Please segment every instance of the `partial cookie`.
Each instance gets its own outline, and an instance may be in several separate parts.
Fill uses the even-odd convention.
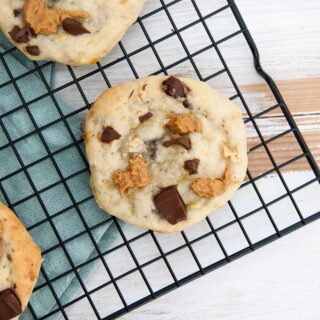
[[[183,78],[158,76],[137,80],[119,85],[108,90],[99,97],[87,115],[85,130],[86,151],[91,171],[91,184],[95,198],[99,206],[109,213],[133,224],[161,232],[177,232],[202,220],[212,211],[225,205],[239,187],[245,176],[247,165],[247,147],[245,129],[240,109],[232,102],[203,82]]]
[[[17,319],[27,305],[38,277],[41,264],[41,254],[40,250],[34,242],[27,231],[12,211],[4,205],[0,203],[0,320]]]
[[[0,0],[0,28],[13,44],[33,60],[48,60],[73,65],[81,65],[94,63],[107,54],[120,40],[129,27],[134,23],[147,0],[114,0],[110,1],[100,0],[58,0]]]

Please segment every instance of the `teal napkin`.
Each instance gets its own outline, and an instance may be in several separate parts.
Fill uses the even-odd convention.
[[[64,305],[83,295],[85,290],[80,282],[85,286],[88,278],[98,260],[98,253],[92,240],[86,231],[86,227],[93,228],[91,233],[100,251],[105,252],[114,244],[119,235],[116,227],[109,216],[99,210],[92,197],[89,182],[89,175],[84,157],[83,145],[79,144],[82,155],[73,143],[71,133],[79,140],[81,135],[79,127],[84,118],[84,114],[74,114],[75,109],[67,105],[57,94],[55,97],[72,132],[68,132],[51,97],[39,98],[48,92],[38,72],[31,72],[25,77],[20,76],[35,68],[35,64],[15,49],[14,51],[3,55],[5,63],[14,77],[24,99],[27,103],[34,120],[39,128],[47,147],[42,142],[25,108],[18,109],[22,102],[13,84],[9,83],[10,78],[1,59],[0,62],[0,178],[7,178],[1,182],[0,200],[14,206],[15,211],[44,253],[41,273],[30,304],[33,312],[28,308],[22,316],[22,320],[34,319],[33,313],[38,317],[42,317],[58,309],[56,298]],[[41,69],[48,84],[53,88],[54,72],[54,63],[41,63]],[[32,185],[21,167],[13,148],[9,146],[5,131],[10,137],[32,181]],[[0,31],[0,52],[3,53],[12,47]],[[58,311],[47,319],[58,319],[62,314]],[[56,168],[49,156],[47,148],[52,153],[58,168]],[[58,237],[65,242],[65,251],[60,247]],[[67,189],[79,206],[75,208]],[[67,179],[67,187],[63,184],[59,175]],[[77,273],[73,271],[70,260],[77,269]],[[57,279],[49,286],[47,280]],[[35,190],[40,193],[38,198],[35,194]],[[51,220],[49,224],[47,212]]]

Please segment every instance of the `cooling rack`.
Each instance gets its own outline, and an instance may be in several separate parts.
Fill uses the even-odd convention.
[[[16,211],[20,218],[24,220],[19,208],[23,204],[37,205],[32,211],[42,211],[43,217],[26,226],[35,237],[39,226],[47,224],[57,240],[42,248],[44,260],[57,249],[61,249],[65,259],[71,264],[69,270],[50,278],[44,265],[41,270],[41,278],[34,291],[34,297],[39,297],[45,288],[51,295],[55,306],[40,314],[35,306],[36,298],[32,299],[27,310],[28,319],[80,319],[75,310],[81,310],[81,319],[113,319],[178,287],[261,247],[319,218],[320,212],[307,209],[305,202],[309,195],[319,191],[320,171],[311,153],[273,80],[262,68],[257,48],[234,1],[230,0],[150,0],[142,15],[112,53],[95,65],[81,68],[57,65],[57,79],[53,87],[45,71],[54,66],[51,62],[33,63],[27,71],[14,75],[6,59],[17,51],[13,47],[0,54],[0,61],[7,73],[9,80],[0,84],[0,93],[10,86],[17,90],[18,104],[0,115],[0,155],[2,169],[0,179],[0,198]],[[247,128],[254,136],[254,143],[249,146],[249,166],[246,179],[234,199],[224,208],[212,214],[202,223],[176,235],[163,235],[123,224],[115,218],[100,214],[103,218],[88,222],[86,215],[87,207],[95,205],[91,194],[80,195],[73,193],[72,182],[77,183],[77,177],[88,181],[88,167],[85,157],[80,130],[75,130],[74,119],[83,119],[85,113],[100,91],[117,83],[150,74],[179,74],[196,77],[213,85],[225,93],[241,107]],[[262,77],[270,91],[271,98],[270,106],[257,110],[254,104],[241,89],[238,80],[254,70]],[[86,236],[91,242],[95,253],[83,261],[73,261],[68,245],[74,241],[79,241]],[[33,127],[31,131],[15,137],[6,124],[7,119],[14,116],[20,112],[25,112]],[[56,219],[71,212],[83,223],[83,229],[71,235],[62,235]],[[48,183],[40,186],[33,181],[31,170],[48,161],[57,171],[57,180],[51,183],[46,174],[44,178]],[[46,91],[35,95],[30,101],[26,101],[20,82],[35,74],[42,82]],[[62,148],[52,150],[48,147],[46,131],[58,125],[70,139]],[[70,199],[69,205],[52,212],[50,200],[44,195],[61,186]],[[44,145],[44,153],[26,162],[22,155],[23,143],[33,137]],[[37,109],[43,100],[49,98],[58,117],[47,123],[39,123],[36,115]],[[96,230],[111,223],[117,235],[116,239],[106,250],[96,238]],[[57,294],[57,283],[73,276],[80,288],[65,300]],[[298,162],[303,163],[309,173],[304,180],[293,182],[286,173],[286,169]],[[282,119],[282,127],[270,137],[265,133],[263,122],[271,113]],[[278,156],[280,151],[277,142],[288,137],[296,152],[287,159]],[[72,151],[70,166],[75,167],[72,172],[65,173],[57,158],[61,153]],[[253,58],[255,69],[251,70],[241,70],[241,59]],[[225,48],[239,47],[239,42],[243,43],[238,55],[225,55]],[[263,170],[257,170],[252,164],[252,159],[266,163]],[[223,20],[232,26],[230,33],[223,33],[221,26]],[[2,159],[1,154],[10,149],[12,157],[9,162]],[[8,187],[10,179],[16,179],[19,183],[16,188]],[[66,111],[63,100],[73,107],[72,111]],[[84,277],[83,269],[96,271]],[[30,189],[28,194],[23,193],[24,189]],[[76,166],[78,160],[84,166]],[[44,239],[38,239],[41,246]]]

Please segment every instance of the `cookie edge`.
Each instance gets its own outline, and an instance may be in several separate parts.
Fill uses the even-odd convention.
[[[5,237],[9,239],[10,246],[15,250],[11,253],[12,263],[12,276],[13,282],[18,284],[17,286],[16,293],[20,300],[23,310],[25,309],[29,301],[40,272],[41,262],[42,261],[40,249],[33,240],[31,236],[12,210],[7,207],[2,203],[0,203],[0,210],[6,220],[4,226]]]

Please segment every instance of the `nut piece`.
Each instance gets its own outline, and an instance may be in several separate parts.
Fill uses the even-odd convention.
[[[169,120],[166,124],[165,127],[169,130],[171,134],[185,134],[193,132],[198,132],[202,131],[202,124],[199,118],[197,118],[194,114],[190,113],[182,114],[171,113],[169,116]]]
[[[223,147],[223,155],[225,159],[231,158],[230,159],[235,162],[239,162],[240,160],[237,152],[235,151],[227,145],[225,144]]]
[[[3,243],[2,238],[4,229],[3,231],[3,224],[1,220],[0,222],[0,261],[1,261],[3,253]]]
[[[90,17],[87,13],[80,10],[65,10],[47,7],[44,0],[26,0],[25,4],[23,8],[23,15],[26,22],[35,32],[37,34],[49,35],[57,32],[57,27],[61,24],[64,19],[69,18],[73,18],[84,19]]]
[[[228,161],[224,174],[224,179],[218,178],[206,177],[202,178],[198,178],[192,181],[191,188],[195,193],[202,197],[207,197],[209,198],[218,196],[223,194],[226,190],[231,180],[231,171],[229,162]]]
[[[140,188],[146,186],[149,182],[150,179],[148,170],[149,164],[143,159],[141,155],[136,154],[133,159],[130,160],[129,166],[127,170],[118,170],[114,172],[113,177],[114,182],[118,185],[120,192],[121,196],[124,197],[128,188],[134,187],[138,187]]]

